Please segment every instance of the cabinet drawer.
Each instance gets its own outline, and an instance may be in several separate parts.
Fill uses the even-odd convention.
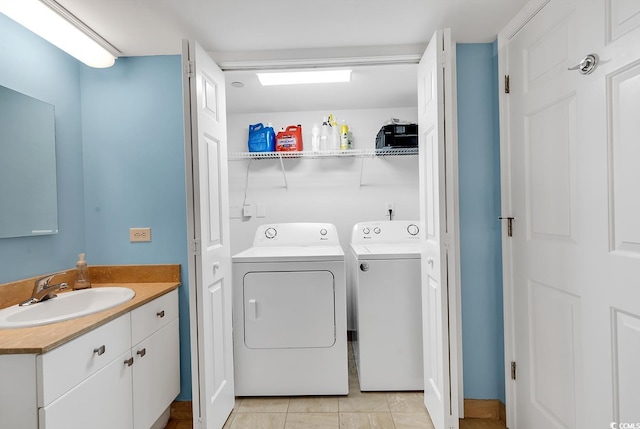
[[[38,407],[44,407],[88,377],[100,370],[131,347],[131,334],[130,315],[126,314],[75,339],[49,352],[37,356],[36,362],[38,371]]]
[[[132,334],[132,344],[136,344],[173,320],[178,317],[178,291],[176,289],[136,309],[131,312]]]
[[[131,357],[130,350],[115,358],[112,362],[47,406],[38,410],[39,418],[39,429],[133,429],[132,419],[133,405],[131,400],[132,390],[132,368],[123,362]]]

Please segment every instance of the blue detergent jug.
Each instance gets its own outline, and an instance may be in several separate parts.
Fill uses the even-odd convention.
[[[269,122],[265,127],[262,123],[260,123],[253,125],[249,125],[248,148],[250,152],[268,152],[275,151],[275,131]]]

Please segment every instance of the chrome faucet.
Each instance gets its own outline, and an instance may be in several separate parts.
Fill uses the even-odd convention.
[[[63,282],[63,283],[54,284],[50,285],[50,281],[56,276],[66,274],[66,272],[57,272],[43,277],[36,280],[35,283],[31,298],[19,304],[21,306],[31,305],[32,304],[41,302],[56,297],[55,291],[67,289],[68,284]]]

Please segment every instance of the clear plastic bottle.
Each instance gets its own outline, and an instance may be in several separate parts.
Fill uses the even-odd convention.
[[[76,264],[76,277],[73,288],[75,290],[90,288],[91,286],[87,264],[84,253],[81,253],[78,260]]]
[[[311,139],[312,145],[312,151],[315,152],[319,152],[320,150],[320,130],[317,124],[313,124],[312,133],[312,141]]]
[[[320,132],[320,149],[321,151],[325,151],[330,150],[330,144],[329,140],[330,136],[330,128],[328,124],[328,118],[324,117],[323,123]]]
[[[331,149],[332,150],[339,150],[340,148],[340,138],[339,129],[337,125],[331,127],[331,134],[330,138],[331,144],[330,143]]]

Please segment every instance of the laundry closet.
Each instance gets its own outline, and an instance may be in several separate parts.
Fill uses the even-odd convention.
[[[351,232],[356,223],[368,221],[409,220],[421,224],[421,186],[423,161],[430,162],[439,158],[432,156],[425,159],[418,153],[391,156],[376,154],[375,143],[377,132],[390,121],[418,122],[418,95],[430,97],[433,85],[426,85],[419,92],[418,69],[414,64],[412,76],[398,79],[387,73],[389,81],[362,92],[364,99],[347,94],[347,89],[327,100],[304,92],[298,88],[283,96],[274,91],[248,92],[251,78],[256,85],[255,70],[245,72],[245,76],[238,78],[221,62],[226,82],[224,93],[218,94],[222,78],[218,75],[197,98],[203,121],[216,121],[218,109],[212,102],[220,94],[227,102],[222,122],[227,126],[222,133],[212,129],[201,136],[207,148],[198,164],[201,170],[208,170],[212,161],[217,162],[216,153],[225,155],[222,189],[228,193],[228,209],[219,211],[214,203],[199,206],[214,218],[220,213],[229,221],[228,239],[224,240],[234,263],[233,295],[235,301],[240,289],[243,296],[244,337],[238,338],[234,329],[234,344],[244,343],[247,349],[256,348],[247,343],[247,323],[259,319],[260,298],[246,297],[247,286],[234,271],[239,255],[256,245],[256,231],[264,230],[261,239],[276,237],[281,225],[297,222],[328,223],[336,226],[340,244],[345,253],[350,250]],[[472,46],[466,57],[471,63],[481,61],[483,73],[463,74],[464,106],[472,107],[462,124],[467,144],[482,151],[482,160],[472,149],[464,159],[473,162],[465,168],[464,192],[472,192],[460,200],[485,199],[487,191],[485,149],[497,141],[486,120],[494,115],[494,87],[487,84],[493,66],[492,45]],[[248,151],[249,128],[256,124],[271,124],[276,130],[293,126],[302,128],[303,152],[283,155],[276,153],[266,155]],[[316,154],[308,148],[312,129],[330,115],[348,124],[354,137],[352,150]],[[206,280],[205,294],[211,294],[211,303],[216,306],[230,294],[219,293],[227,270],[217,269],[227,262],[223,259],[212,259],[213,273],[221,279]],[[400,103],[394,98],[378,103],[366,103],[366,96],[384,88],[393,91],[397,82],[411,82],[410,95]],[[484,383],[471,382],[468,394],[460,379],[458,403],[460,408],[464,397],[486,397]],[[478,219],[479,208],[483,214],[481,229],[485,229],[490,219],[484,219],[484,212],[493,218],[494,207],[483,203],[483,207],[466,206],[467,219]],[[447,135],[454,137],[460,130],[454,118],[447,121]],[[206,193],[214,183],[202,183],[203,199],[215,197],[215,189]],[[446,184],[457,181],[457,170],[450,167]],[[218,180],[212,171],[199,174],[199,180]],[[480,279],[472,273],[467,284],[476,290]],[[249,107],[236,101],[236,96],[257,103]],[[222,358],[222,350],[229,351],[232,342],[227,339],[217,358]],[[219,223],[208,221],[202,224],[204,230],[216,227]],[[352,314],[346,329],[356,332]],[[219,236],[215,230],[203,240],[211,240]],[[204,393],[207,402],[214,399],[212,391]],[[479,347],[471,347],[469,351],[476,357]],[[207,246],[207,256],[218,247]],[[500,377],[492,377],[492,383],[501,384]],[[447,150],[448,155],[457,158],[455,150]],[[216,149],[222,141],[226,142],[224,150]],[[493,359],[499,374],[502,365]],[[197,238],[193,244],[197,252],[200,247]],[[430,72],[421,81],[437,75]],[[487,247],[485,242],[470,247]],[[433,130],[427,121],[424,130]],[[301,394],[293,392],[278,392],[287,395]],[[207,276],[211,274],[206,268],[201,274]],[[455,93],[448,96],[448,100],[456,99]],[[493,399],[501,394],[488,393]],[[457,197],[457,190],[447,189]],[[426,119],[438,116],[431,112]],[[426,98],[426,105],[435,98]],[[492,160],[494,153],[486,152]],[[432,164],[430,172],[437,171]]]
[[[257,227],[262,224],[292,222],[328,222],[336,225],[343,249],[348,249],[352,228],[359,221],[389,220],[388,204],[392,206],[391,219],[419,219],[418,162],[417,154],[393,156],[375,156],[370,154],[326,155],[321,153],[316,157],[258,159],[252,158],[247,145],[249,124],[272,123],[275,130],[292,125],[302,125],[304,152],[311,152],[311,132],[314,124],[321,126],[324,117],[333,114],[339,122],[346,121],[353,135],[353,149],[374,151],[377,132],[392,118],[417,123],[417,97],[414,89],[411,95],[400,94],[393,97],[358,100],[336,97],[330,105],[314,100],[314,89],[300,88],[289,110],[241,111],[249,102],[235,102],[233,99],[250,100],[253,96],[248,84],[243,89],[230,86],[229,78],[237,79],[237,72],[227,72],[227,125],[231,251],[234,254],[250,246]],[[409,79],[416,86],[416,65],[381,66],[388,77],[387,85],[392,87],[397,79]],[[368,73],[372,66],[361,72],[354,66],[352,80],[364,79],[361,74]],[[243,72],[242,79],[256,79],[255,73]],[[319,84],[337,87],[351,83]],[[376,92],[376,87],[372,86],[369,91]]]

